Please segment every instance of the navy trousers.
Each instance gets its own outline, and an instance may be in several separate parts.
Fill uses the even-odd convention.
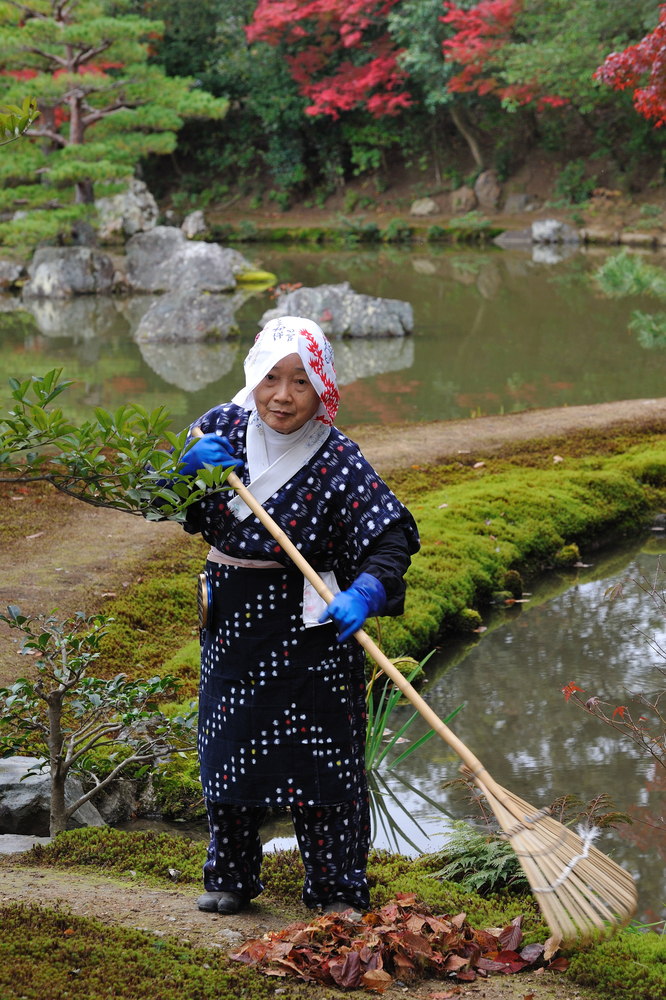
[[[357,909],[368,909],[369,893],[366,871],[370,834],[370,820],[368,798],[331,805],[290,806],[297,840],[305,870],[302,900],[308,908],[315,908],[334,901],[341,901]],[[261,879],[262,848],[259,829],[267,814],[267,807],[238,805],[206,800],[210,833],[210,841],[204,871],[204,886],[207,891],[232,891],[240,894],[246,900],[253,898],[263,890]]]

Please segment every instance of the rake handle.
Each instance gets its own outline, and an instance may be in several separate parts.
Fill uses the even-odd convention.
[[[439,717],[424,700],[410,683],[378,647],[364,630],[360,629],[353,636],[380,668],[393,682],[421,715],[429,726],[456,752],[476,779],[480,778],[484,785],[501,796],[502,791],[479,760]],[[334,595],[289,538],[242,482],[233,470],[226,481],[242,499],[327,604],[333,600]]]

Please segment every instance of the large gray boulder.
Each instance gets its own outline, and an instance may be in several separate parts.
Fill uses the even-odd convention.
[[[532,195],[521,192],[508,193],[506,197],[503,208],[504,213],[508,215],[515,214],[519,214],[535,210],[538,206],[538,202]]]
[[[110,256],[98,250],[88,247],[43,247],[36,250],[28,268],[29,280],[22,289],[22,293],[25,298],[68,298],[75,295],[91,295],[109,293],[113,290],[115,274],[115,264]]]
[[[474,192],[480,208],[487,211],[495,211],[499,204],[501,198],[502,190],[496,172],[492,170],[488,170],[481,173],[477,178],[474,184]]]
[[[428,196],[423,198],[417,199],[410,205],[410,215],[420,217],[436,214],[440,210],[437,202]]]
[[[313,319],[327,335],[345,335],[353,337],[401,337],[413,331],[413,310],[409,303],[399,300],[373,297],[355,292],[347,281],[336,285],[323,285],[309,288],[303,287],[282,294],[278,297],[276,307],[264,313],[259,324],[264,326],[269,320],[283,316],[301,316]]]
[[[451,193],[451,210],[455,213],[465,214],[477,208],[478,204],[477,198],[473,189],[468,186],[462,186]]]
[[[563,244],[561,243],[578,244],[580,241],[580,236],[578,230],[568,224],[556,219],[550,218],[548,219],[536,220],[532,223],[531,230],[533,242],[539,244]]]
[[[128,284],[131,290],[138,292],[168,292],[178,289],[198,289],[210,292],[226,292],[236,288],[236,276],[253,268],[250,262],[239,252],[231,248],[223,248],[219,244],[189,240],[178,227],[158,226],[148,232],[137,234],[128,241],[126,247],[126,271]]]
[[[144,182],[134,178],[129,181],[128,188],[117,195],[98,199],[95,203],[99,222],[98,237],[101,242],[121,242],[139,232],[147,231],[155,227],[159,216],[159,211],[156,201]]]
[[[540,246],[566,245],[577,246],[581,239],[579,231],[568,224],[553,218],[547,218],[534,221],[531,226],[520,230],[507,230],[495,238],[494,242],[499,246],[506,249]]]
[[[50,775],[46,773],[25,776],[28,771],[39,764],[39,759],[31,757],[16,756],[0,759],[0,834],[34,835],[42,837],[49,836],[50,796]],[[105,826],[104,820],[92,802],[87,802],[76,811],[70,819],[68,829],[90,826]],[[82,784],[76,778],[70,777],[66,785],[66,802],[71,805],[83,792]]]
[[[184,235],[189,239],[193,239],[206,233],[208,228],[205,219],[204,214],[202,210],[197,210],[188,214],[183,221],[180,228]]]
[[[240,333],[234,313],[239,304],[235,296],[209,293],[198,288],[185,287],[162,295],[143,315],[139,322],[134,335],[137,342],[150,342],[154,341],[188,343],[226,339],[236,336]]]

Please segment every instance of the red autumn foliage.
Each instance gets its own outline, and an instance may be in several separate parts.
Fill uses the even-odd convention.
[[[572,682],[571,682],[561,689],[564,696],[567,703],[575,692],[583,692],[584,690]]]
[[[640,42],[630,46],[620,52],[614,52],[608,55],[601,66],[595,72],[594,77],[617,90],[633,90],[633,101],[636,111],[648,120],[652,120],[657,127],[666,124],[666,4],[660,5],[659,22],[653,31],[642,38]]]
[[[362,988],[381,993],[398,977],[402,982],[433,978],[473,981],[493,973],[510,974],[538,965],[543,959],[544,945],[529,944],[519,951],[522,939],[521,916],[500,932],[475,929],[468,924],[463,913],[454,916],[434,914],[412,894],[400,893],[380,909],[354,919],[351,913],[321,915],[308,923],[298,923],[247,942],[231,957],[273,976],[293,975],[305,981],[351,989]]]
[[[459,63],[462,69],[448,81],[449,92],[473,92],[480,96],[494,94],[501,100],[511,101],[521,106],[536,101],[538,108],[548,105],[555,107],[566,105],[569,101],[558,96],[539,93],[538,81],[527,81],[522,84],[502,84],[495,74],[498,68],[497,55],[506,44],[511,41],[516,18],[522,6],[522,0],[482,0],[470,9],[463,9],[450,0],[445,0],[443,5],[447,12],[440,20],[456,29],[456,34],[442,43],[443,54],[446,61]]]
[[[285,57],[291,73],[302,94],[313,102],[305,109],[308,115],[326,114],[337,119],[341,113],[362,106],[376,117],[396,114],[412,103],[410,95],[404,88],[407,76],[398,66],[399,51],[387,31],[387,15],[398,0],[271,0],[259,0],[246,34],[249,42],[261,41],[274,46],[283,46],[289,50]]]

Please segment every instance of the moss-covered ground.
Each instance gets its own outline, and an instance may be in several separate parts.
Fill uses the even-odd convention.
[[[168,1000],[238,995],[259,1000],[275,994],[272,981],[229,960],[226,955],[167,937],[156,937],[142,929],[115,928],[64,910],[12,903],[0,907],[0,996],[5,1000],[51,1000],[107,998]],[[41,867],[76,872],[90,870],[123,880],[138,888],[146,885],[173,890],[173,873],[177,870],[179,885],[197,891],[206,847],[200,842],[168,834],[118,832],[107,828],[70,831],[46,846],[38,846],[16,859],[33,878]],[[441,864],[441,857],[427,856],[414,861],[384,852],[372,852],[368,869],[371,888],[371,909],[379,908],[398,893],[413,893],[435,912],[453,915],[464,911],[471,926],[485,928],[506,926],[519,915],[523,917],[524,943],[547,940],[548,935],[531,894],[506,888],[482,896],[456,883],[432,877]],[[661,1000],[666,994],[666,939],[659,934],[623,931],[606,941],[581,945],[562,954],[570,963],[564,978],[570,989],[552,995],[571,996],[574,982],[591,987],[600,1000]],[[303,872],[296,849],[266,853],[263,869],[265,891],[261,897],[261,906],[279,914],[284,924],[303,919],[303,908],[298,903]],[[288,999],[304,997],[303,988],[288,978],[280,981],[280,995]]]

